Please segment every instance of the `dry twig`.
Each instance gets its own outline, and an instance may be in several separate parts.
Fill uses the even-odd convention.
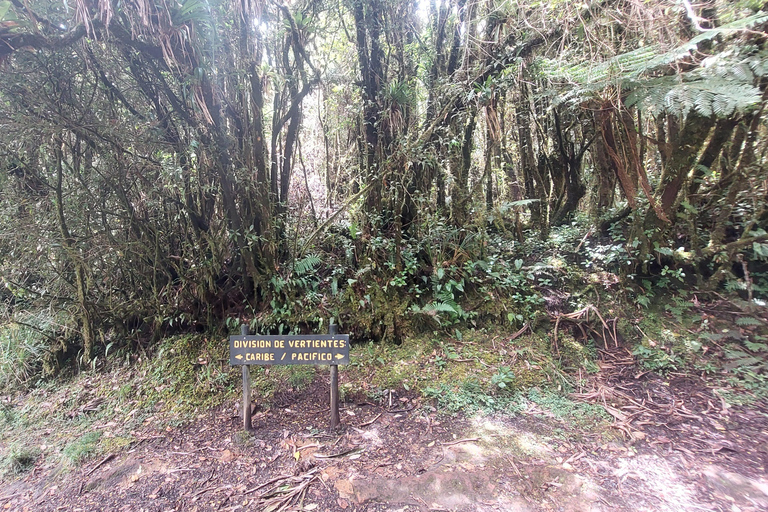
[[[618,318],[611,319],[606,321],[599,312],[596,307],[592,305],[588,305],[580,310],[566,314],[557,314],[555,318],[555,323],[553,339],[554,350],[559,354],[558,341],[558,334],[559,326],[561,321],[569,321],[575,324],[581,331],[582,335],[586,338],[587,334],[583,327],[582,323],[586,323],[589,330],[602,339],[607,350],[608,344],[608,337],[606,331],[613,340],[614,346],[618,348],[618,339],[616,325]],[[589,326],[590,318],[590,313],[594,313],[601,323],[603,329],[602,334]],[[613,329],[610,328],[608,322],[613,322]]]
[[[372,424],[377,421],[379,417],[381,417],[383,413],[380,413],[371,420],[363,423],[359,425],[360,428],[368,426]]]
[[[466,442],[475,442],[480,441],[480,438],[465,438],[467,439],[462,439],[450,442],[445,443],[441,443],[442,446],[449,446],[458,444]]]
[[[263,485],[255,489],[260,489],[271,483],[280,483],[260,495],[258,505],[259,510],[275,512],[288,509],[297,505],[303,501],[308,488],[314,480],[318,478],[317,472],[320,468],[316,468],[308,472],[298,476],[286,476],[277,478],[268,483]],[[285,486],[290,483],[295,485],[287,487]]]

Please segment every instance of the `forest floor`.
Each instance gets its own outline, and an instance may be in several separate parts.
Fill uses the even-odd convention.
[[[768,405],[763,400],[735,406],[724,399],[722,390],[697,377],[672,374],[662,377],[639,367],[625,348],[600,352],[599,369],[571,399],[598,404],[608,411],[603,420],[586,425],[531,402],[527,409],[513,414],[446,414],[435,410],[430,401],[408,390],[390,391],[374,400],[364,395],[346,397],[341,410],[342,424],[335,432],[328,432],[328,373],[318,371],[304,389],[275,394],[270,402],[255,405],[252,433],[243,431],[236,398],[201,413],[194,421],[176,426],[148,417],[138,426],[128,424],[129,414],[104,414],[88,428],[119,440],[122,429],[131,428],[131,443],[87,457],[74,467],[52,462],[54,458],[39,457],[27,473],[1,481],[0,506],[3,510],[38,511],[312,510],[325,511],[631,511],[749,511],[768,510]],[[39,426],[39,438],[28,440],[32,445],[60,435],[57,424]],[[89,403],[88,389],[82,399],[71,403]],[[88,414],[88,408],[81,405],[78,412]]]

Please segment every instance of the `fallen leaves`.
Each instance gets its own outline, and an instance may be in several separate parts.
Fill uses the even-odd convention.
[[[234,457],[232,452],[227,449],[223,451],[222,450],[219,460],[224,463],[227,463],[232,461]]]

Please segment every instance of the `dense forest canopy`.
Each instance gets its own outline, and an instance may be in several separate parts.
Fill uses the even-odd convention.
[[[47,369],[76,354],[85,362],[119,344],[142,343],[177,329],[213,329],[231,319],[245,319],[263,333],[319,329],[333,316],[357,337],[396,340],[408,331],[484,321],[529,323],[544,300],[541,289],[556,286],[540,256],[552,247],[569,247],[585,266],[624,283],[614,289],[645,305],[655,287],[682,282],[718,292],[742,288],[743,298],[761,300],[768,292],[768,256],[765,104],[768,97],[768,13],[760,1],[603,0],[594,2],[486,0],[75,0],[70,1],[0,0],[0,262],[4,318],[38,335],[47,349]]]

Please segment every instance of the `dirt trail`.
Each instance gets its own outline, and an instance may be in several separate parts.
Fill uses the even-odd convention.
[[[147,428],[131,448],[67,471],[41,465],[20,480],[0,488],[0,506],[7,510],[44,511],[145,511],[273,510],[409,511],[693,511],[697,510],[750,511],[768,510],[768,480],[765,469],[768,458],[768,408],[763,404],[728,408],[713,390],[689,379],[671,383],[649,374],[633,380],[616,380],[618,364],[603,372],[581,399],[603,400],[616,421],[600,431],[585,431],[537,406],[516,415],[442,416],[414,395],[394,396],[391,407],[362,399],[346,403],[342,411],[343,425],[335,433],[327,433],[327,383],[318,378],[307,390],[293,395],[291,404],[256,410],[253,433],[242,432],[234,403],[210,412],[188,426],[160,431]]]

